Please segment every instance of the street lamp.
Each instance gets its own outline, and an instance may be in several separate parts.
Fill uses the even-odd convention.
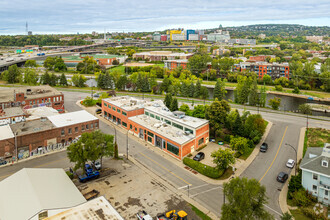
[[[127,146],[126,148],[127,152],[127,161],[128,159],[128,154],[129,150],[128,141],[128,129],[127,132],[126,142]]]
[[[295,148],[291,145],[287,143],[284,145],[289,146],[295,151],[296,161],[296,165],[297,163],[297,152]],[[296,167],[294,167],[295,171],[295,177],[296,175]]]

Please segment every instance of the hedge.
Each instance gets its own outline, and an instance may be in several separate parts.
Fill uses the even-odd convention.
[[[218,170],[217,168],[209,166],[194,160],[186,157],[183,159],[183,163],[191,168],[204,175],[211,178],[216,179],[220,178],[224,172],[224,170]]]

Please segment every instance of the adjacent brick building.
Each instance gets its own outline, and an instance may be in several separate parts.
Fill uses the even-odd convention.
[[[187,68],[188,60],[164,60],[164,68],[166,68],[170,70],[176,69],[176,68],[181,66],[183,70],[184,69],[186,69]]]
[[[175,157],[181,159],[208,142],[209,138],[209,124],[207,120],[186,116],[185,116],[184,112],[170,112],[161,101],[157,101],[149,102],[128,97],[115,97],[115,98],[102,99],[102,111],[105,118],[112,121],[128,130],[131,134],[135,135]]]
[[[0,126],[0,133],[5,134],[0,136],[0,157],[7,159],[16,156],[16,146],[18,150],[18,158],[20,159],[35,155],[42,154],[68,145],[83,133],[92,131],[99,128],[99,120],[94,116],[84,110],[80,111],[60,114],[33,120],[27,120],[27,121],[9,125]]]
[[[289,64],[287,63],[280,64],[276,63],[258,62],[253,63],[249,62],[242,62],[238,65],[240,67],[235,69],[242,72],[245,71],[249,71],[257,73],[258,76],[261,80],[265,74],[270,75],[273,80],[282,77],[290,78],[290,73]]]
[[[64,95],[60,92],[48,85],[42,86],[36,86],[14,87],[0,90],[0,109],[3,109],[13,107],[21,107],[24,109],[36,107],[41,106],[48,106],[54,108],[60,112],[64,112]]]

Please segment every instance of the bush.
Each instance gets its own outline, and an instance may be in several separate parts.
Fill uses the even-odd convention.
[[[203,145],[196,150],[196,151],[200,151],[201,150],[207,146],[205,143],[204,145]]]
[[[83,105],[87,107],[96,105],[97,100],[95,100],[90,97],[86,97],[82,102],[82,106]]]
[[[226,136],[225,134],[224,141],[224,142],[229,143],[230,143],[230,141],[232,136],[228,134]]]
[[[292,91],[292,93],[297,94],[301,93],[300,92],[299,88],[297,87],[295,87]]]
[[[297,176],[291,176],[291,178],[289,182],[288,191],[288,199],[293,199],[293,194],[303,188],[301,182],[301,170]]]
[[[304,189],[299,189],[299,190],[293,193],[293,199],[294,203],[298,206],[302,206],[304,207],[309,206],[312,202],[309,197],[308,194],[308,192]]]
[[[224,170],[218,170],[217,168],[209,166],[189,158],[185,157],[183,160],[183,163],[191,168],[204,175],[211,178],[216,179],[220,178],[221,176],[224,172]]]
[[[305,215],[310,218],[312,219],[319,220],[324,220],[322,219],[326,220],[327,218],[322,214],[316,214],[313,209],[314,208],[309,208],[305,207],[301,209],[304,214]]]
[[[70,171],[66,171],[66,173],[72,181],[73,178],[73,175]]]
[[[276,91],[283,91],[283,87],[280,85],[276,85],[275,88]]]

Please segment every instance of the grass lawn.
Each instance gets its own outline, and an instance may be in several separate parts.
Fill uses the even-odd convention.
[[[234,173],[232,169],[232,167],[227,168],[226,170],[219,179],[219,180],[223,180],[228,179],[231,175],[232,177],[233,172]]]
[[[213,220],[211,218],[197,208],[191,204],[190,204],[192,208],[192,209],[196,214],[198,216],[202,219],[205,220]]]
[[[312,220],[312,219],[306,216],[298,209],[296,210],[290,210],[291,213],[295,219],[300,220]]]
[[[304,143],[303,155],[304,155],[307,149],[307,147],[323,147],[324,145],[324,143],[329,143],[330,141],[330,130],[321,128],[309,128],[308,131],[306,129]]]

